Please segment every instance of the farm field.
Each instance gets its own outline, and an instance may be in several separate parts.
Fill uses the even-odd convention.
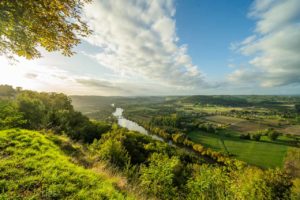
[[[125,116],[138,123],[165,130],[171,134],[181,132],[187,136],[194,142],[202,145],[213,150],[227,154],[227,151],[233,157],[259,167],[268,168],[283,167],[284,161],[288,148],[296,146],[298,149],[299,142],[300,128],[300,123],[295,112],[293,105],[300,100],[297,98],[270,96],[255,96],[255,98],[250,96],[193,96],[189,97],[173,97],[171,100],[151,103],[132,102],[135,100],[128,102],[125,101],[118,105],[125,108]],[[271,142],[269,137],[265,134],[269,129],[280,136]],[[262,134],[257,141],[252,138],[252,134]],[[249,139],[241,139],[240,136],[248,134]]]
[[[285,128],[281,129],[282,132],[286,134],[289,134],[300,135],[300,125],[292,125],[294,126],[289,126]]]
[[[235,136],[227,137],[221,137],[217,135],[212,135],[212,134],[199,131],[189,132],[188,136],[194,141],[201,144],[214,150],[223,152],[224,153],[228,152],[237,158],[250,164],[265,168],[282,167],[287,150],[289,148],[287,145],[281,144],[272,143],[265,137],[260,141],[242,140]],[[280,138],[278,139],[284,141],[285,138]]]
[[[207,117],[205,118],[209,121],[210,121],[218,123],[227,124],[235,124],[247,121],[244,119],[233,117],[227,116],[216,115]]]

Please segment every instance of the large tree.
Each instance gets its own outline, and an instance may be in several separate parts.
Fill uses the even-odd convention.
[[[36,58],[42,56],[38,48],[40,46],[44,48],[48,51],[60,51],[63,55],[70,56],[73,54],[72,48],[80,42],[79,36],[87,36],[90,32],[86,24],[81,19],[81,12],[84,4],[89,2],[92,0],[0,0],[0,55],[4,55],[12,57],[14,55],[22,56],[28,59]]]

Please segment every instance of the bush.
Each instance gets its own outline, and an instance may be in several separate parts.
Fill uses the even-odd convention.
[[[259,141],[261,138],[261,134],[257,133],[255,134],[254,134],[250,137],[252,137],[252,140]]]
[[[141,185],[148,194],[149,195],[157,197],[159,199],[174,199],[176,192],[176,188],[174,185],[174,179],[175,175],[174,173],[176,169],[180,162],[177,157],[173,157],[169,158],[166,154],[153,153],[149,159],[149,166],[143,165],[140,170],[140,177]]]
[[[187,199],[192,200],[199,199],[199,197],[201,197],[200,199],[227,199],[228,197],[226,187],[229,182],[228,176],[226,176],[226,173],[220,168],[214,167],[210,167],[203,165],[204,166],[199,166],[197,165],[194,170],[194,175],[188,180],[187,185]]]
[[[267,134],[268,134],[269,139],[273,141],[277,139],[280,135],[280,133],[274,130],[268,130]]]
[[[27,122],[24,118],[23,113],[19,112],[16,106],[16,105],[11,102],[7,101],[4,101],[0,100],[0,129],[5,129],[24,126]]]
[[[241,134],[240,136],[240,139],[243,139],[250,140],[251,138],[249,133],[245,134]]]
[[[120,169],[124,169],[130,162],[130,157],[128,154],[128,153],[120,141],[117,141],[117,140],[113,138],[109,138],[109,139],[104,142],[105,143],[98,144],[96,143],[100,142],[95,140],[93,144],[91,146],[97,147],[93,149],[96,150],[98,156],[100,160],[108,161],[110,163],[120,168]]]

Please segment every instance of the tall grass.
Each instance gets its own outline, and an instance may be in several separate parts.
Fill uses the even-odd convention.
[[[132,197],[119,189],[108,179],[91,170],[86,169],[71,162],[71,159],[52,141],[46,135],[33,131],[20,130],[12,129],[8,130],[0,131],[0,199],[132,199]]]

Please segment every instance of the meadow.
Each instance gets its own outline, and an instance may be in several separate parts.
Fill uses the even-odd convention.
[[[194,142],[202,144],[207,147],[212,149],[218,151],[228,154],[248,163],[257,166],[265,168],[283,167],[284,161],[285,156],[288,149],[288,145],[279,143],[275,143],[271,141],[265,136],[259,141],[245,140],[240,139],[238,136],[225,136],[215,135],[210,133],[206,133],[202,131],[191,131],[188,135]],[[283,142],[287,141],[285,137],[282,136],[277,139]]]

